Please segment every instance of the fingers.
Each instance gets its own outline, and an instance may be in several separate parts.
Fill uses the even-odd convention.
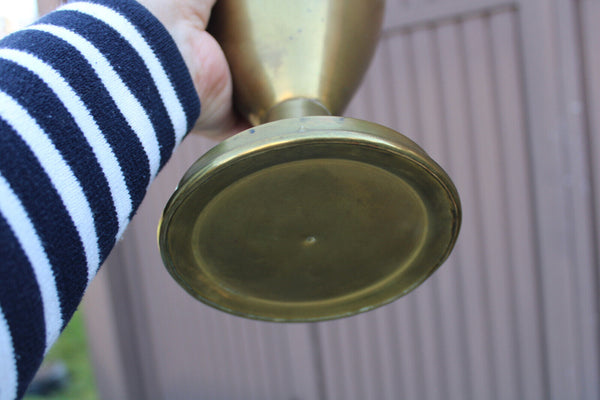
[[[138,0],[143,4],[163,23],[175,41],[182,55],[190,73],[201,102],[201,114],[193,130],[211,138],[222,138],[245,128],[249,125],[243,122],[234,112],[232,102],[232,81],[228,65],[224,54],[219,45],[213,37],[205,31],[215,0]]]
[[[207,134],[211,132],[213,137],[223,132],[229,132],[235,125],[239,125],[240,121],[233,108],[232,97],[233,85],[228,65],[224,54],[215,39],[208,32],[203,31],[189,37],[186,51],[190,59],[188,65],[201,102],[201,114],[196,124],[196,131],[200,130]]]
[[[160,20],[163,25],[171,32],[172,26],[178,25],[183,19],[196,25],[196,29],[202,30],[206,29],[212,8],[217,0],[137,0],[143,5],[156,17]]]

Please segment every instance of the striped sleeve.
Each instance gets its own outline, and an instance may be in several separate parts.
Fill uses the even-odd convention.
[[[69,4],[43,18],[33,25],[0,40],[0,400],[21,398],[44,356],[72,315],[91,280],[134,214],[151,182],[198,117],[200,104],[188,71],[175,44],[163,26],[144,8],[133,0],[89,0]]]

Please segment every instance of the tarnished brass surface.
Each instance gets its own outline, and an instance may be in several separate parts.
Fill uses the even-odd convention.
[[[158,232],[162,258],[171,275],[194,297],[221,310],[246,317],[276,321],[315,321],[348,316],[383,305],[409,292],[431,275],[449,255],[458,234],[462,214],[458,195],[449,177],[421,148],[399,133],[371,122],[333,116],[342,112],[359,83],[376,46],[383,13],[383,0],[218,0],[210,28],[226,53],[234,81],[234,97],[238,109],[256,126],[221,143],[198,160],[187,172],[165,208]]]
[[[197,161],[187,172],[165,210],[159,231],[159,241],[164,262],[172,276],[191,294],[202,301],[225,311],[252,318],[280,321],[311,321],[335,318],[362,312],[392,301],[416,287],[440,266],[453,247],[460,225],[460,207],[456,190],[446,173],[415,144],[395,131],[370,122],[338,117],[310,117],[281,120],[249,129],[220,144]]]
[[[294,98],[304,98],[318,101],[333,115],[341,114],[358,86],[367,68],[377,44],[384,10],[384,0],[219,0],[214,9],[209,28],[225,52],[231,69],[234,82],[234,100],[239,111],[255,125],[277,118],[267,118],[270,109],[285,101]],[[288,116],[316,115],[306,112]]]

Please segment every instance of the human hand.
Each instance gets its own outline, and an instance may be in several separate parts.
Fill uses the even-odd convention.
[[[222,139],[249,127],[248,123],[244,121],[235,113],[232,103],[232,79],[225,56],[218,43],[206,30],[211,11],[216,0],[137,0],[158,18],[172,36],[180,51],[189,70],[201,102],[201,114],[195,126],[193,131],[213,138]]]

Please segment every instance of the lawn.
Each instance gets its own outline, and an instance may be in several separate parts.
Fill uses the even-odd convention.
[[[92,368],[86,341],[85,325],[80,311],[77,311],[62,334],[46,356],[44,363],[52,363],[53,361],[62,360],[66,365],[69,372],[69,383],[65,389],[45,397],[31,395],[25,396],[24,400],[97,400],[98,396],[96,390]]]

